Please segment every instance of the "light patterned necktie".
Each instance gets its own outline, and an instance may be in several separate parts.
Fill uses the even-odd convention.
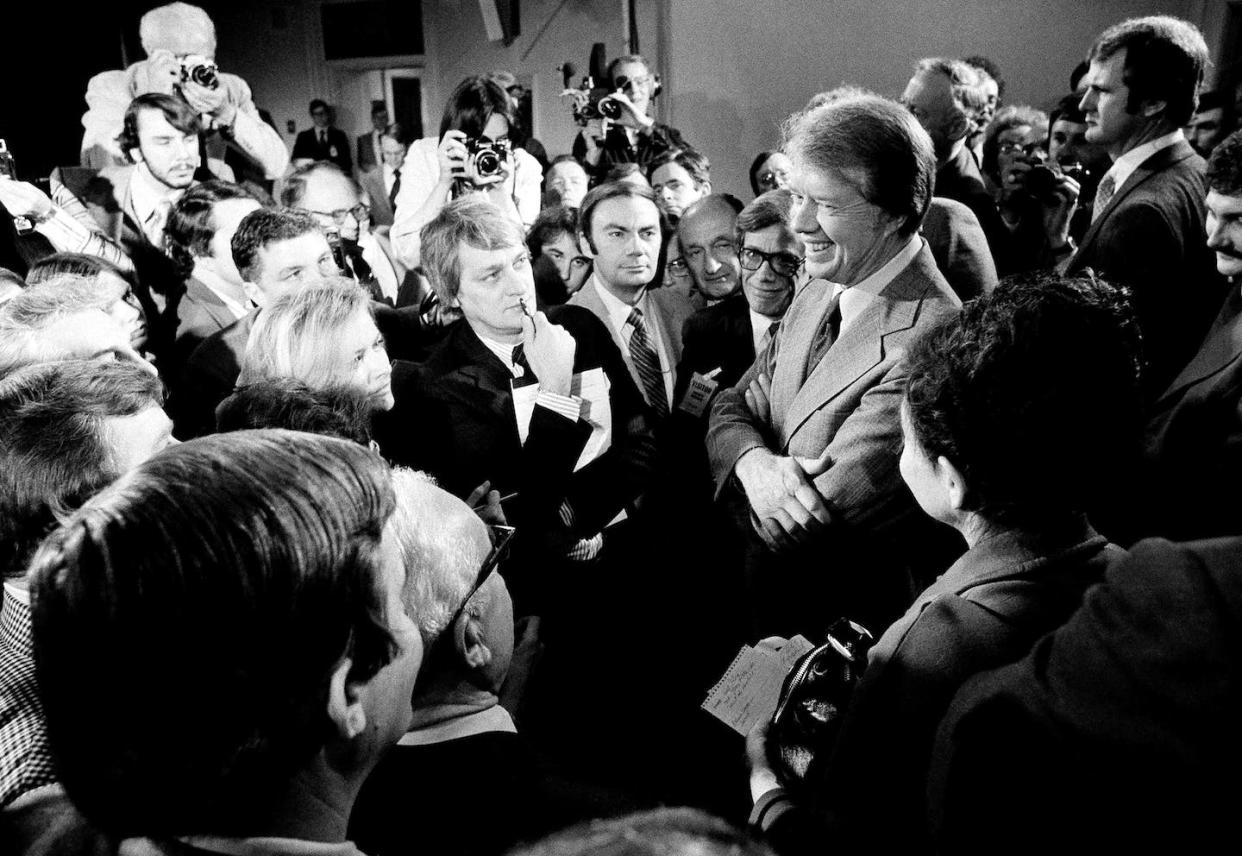
[[[1108,204],[1114,194],[1116,188],[1115,183],[1115,177],[1111,174],[1106,174],[1098,186],[1094,202],[1092,216],[1093,223],[1098,219]]]
[[[640,309],[635,306],[626,321],[633,329],[628,345],[632,362],[642,382],[644,395],[649,405],[661,418],[668,415],[668,405],[662,371],[658,355],[652,345]]]

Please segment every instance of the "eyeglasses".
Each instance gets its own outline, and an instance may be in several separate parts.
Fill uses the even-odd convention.
[[[483,562],[472,587],[452,615],[442,631],[442,635],[450,635],[451,629],[464,612],[468,603],[481,588],[496,569],[501,561],[507,556],[511,542],[516,531],[515,527],[500,525],[489,525],[492,547]]]
[[[635,87],[646,86],[652,78],[648,75],[641,75],[630,78],[623,76],[618,76],[613,80],[614,89],[620,90]]]
[[[1022,153],[1029,156],[1037,153],[1046,153],[1042,142],[1035,142],[1023,144],[1016,141],[1006,140],[1000,142],[998,146],[999,153],[1010,154]]]
[[[351,208],[334,210],[330,212],[317,211],[308,209],[304,209],[309,213],[320,216],[332,218],[335,223],[339,225],[344,225],[347,217],[352,215],[356,221],[360,222],[364,219],[369,218],[370,212],[369,206],[364,203],[360,203]]]
[[[669,260],[666,264],[666,270],[671,276],[678,277],[682,277],[689,274],[689,267],[683,256],[675,259]]]
[[[768,253],[749,247],[743,247],[739,253],[739,261],[742,268],[751,271],[758,271],[766,260],[776,275],[791,277],[795,275],[803,260],[789,253]]]

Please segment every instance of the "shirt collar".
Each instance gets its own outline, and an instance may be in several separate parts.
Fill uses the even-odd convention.
[[[843,286],[840,303],[842,329],[849,325],[863,310],[878,295],[907,267],[912,263],[923,247],[923,240],[919,234],[915,233],[908,240],[904,247],[880,268],[861,281],[851,286]]]
[[[154,178],[145,164],[140,163],[134,169],[130,182],[130,192],[131,204],[140,221],[138,225],[143,226],[162,200],[167,200],[171,204],[176,202],[184,192],[184,190],[169,188]]]
[[[413,729],[401,737],[398,745],[405,746],[429,745],[489,732],[503,732],[516,734],[517,730],[509,713],[498,704],[465,716],[457,717],[422,728]]]
[[[226,281],[214,271],[201,266],[197,266],[191,275],[218,297],[235,319],[240,319],[250,312],[252,307],[248,298],[238,301],[233,295],[240,290],[244,294],[244,290]]]
[[[1114,162],[1106,174],[1113,177],[1114,192],[1122,187],[1135,170],[1145,161],[1157,152],[1183,141],[1185,136],[1180,128],[1175,131],[1144,143],[1124,153]]]
[[[644,289],[636,302],[632,305],[627,303],[616,296],[607,288],[599,278],[597,274],[593,273],[592,278],[613,326],[617,330],[623,329],[626,324],[633,309],[637,308],[641,310],[646,322],[649,315],[647,304],[648,290]]]
[[[475,331],[476,335],[485,347],[494,354],[511,373],[517,374],[514,370],[512,354],[516,344],[506,344],[484,336]]]

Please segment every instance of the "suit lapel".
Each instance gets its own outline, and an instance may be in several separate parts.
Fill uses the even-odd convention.
[[[1085,254],[1090,250],[1101,230],[1113,213],[1128,195],[1154,176],[1193,156],[1195,151],[1186,142],[1182,141],[1156,152],[1136,168],[1121,187],[1117,189],[1107,205],[1101,213],[1091,224],[1074,259],[1085,258]],[[1072,262],[1070,268],[1076,270],[1079,266]]]
[[[462,320],[454,330],[446,347],[444,358],[451,367],[432,384],[433,394],[448,398],[510,422],[514,420],[510,382],[512,375],[496,356],[482,343],[466,321]]]
[[[787,413],[778,428],[784,448],[813,414],[828,404],[885,358],[885,338],[892,333],[907,330],[913,326],[919,306],[927,295],[927,282],[934,279],[927,268],[936,269],[925,241],[919,253],[865,308],[841,335],[801,384],[790,402]],[[812,341],[831,297],[826,287],[820,297],[821,307],[809,324],[799,324],[797,353],[788,354],[795,360],[785,382],[802,373]],[[773,409],[777,406],[774,390]]]
[[[1156,404],[1155,410],[1159,412],[1169,400],[1174,398],[1186,387],[1217,373],[1242,357],[1242,295],[1237,294],[1239,286],[1235,283],[1233,289],[1199,351],[1180,373]]]
[[[236,320],[225,304],[216,293],[202,282],[194,278],[189,278],[186,282],[186,294],[197,304],[202,307],[203,311],[222,329]]]
[[[588,281],[568,302],[572,305],[578,305],[591,311],[602,321],[620,352],[627,368],[638,390],[644,390],[643,382],[634,366],[627,346],[612,323],[607,308],[598,292],[599,287],[593,275]]]

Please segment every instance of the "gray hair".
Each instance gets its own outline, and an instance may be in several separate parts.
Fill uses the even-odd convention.
[[[200,7],[180,2],[175,2],[152,9],[141,17],[139,27],[140,42],[147,55],[166,46],[166,37],[172,33],[180,34],[190,30],[197,29],[208,35],[212,44],[216,45],[216,33],[214,23],[208,14]]]
[[[95,310],[105,314],[116,301],[123,299],[128,285],[103,278],[68,274],[58,274],[42,282],[28,287],[0,304],[0,375],[29,364],[69,358],[74,354],[59,352],[43,333],[49,327],[65,317]]]
[[[920,59],[915,66],[916,73],[939,73],[949,80],[953,102],[960,115],[967,121],[967,135],[980,130],[988,105],[983,72],[961,60],[938,57]]]
[[[406,573],[404,598],[407,609],[415,619],[426,645],[433,643],[448,627],[448,622],[467,596],[485,557],[469,540],[460,537],[459,519],[446,515],[443,508],[435,507],[436,499],[429,487],[436,487],[435,480],[425,473],[394,466],[391,480],[397,501],[392,522]],[[467,608],[467,614],[477,615],[487,606],[489,594],[484,589],[471,598]],[[459,513],[475,517],[463,504]]]

